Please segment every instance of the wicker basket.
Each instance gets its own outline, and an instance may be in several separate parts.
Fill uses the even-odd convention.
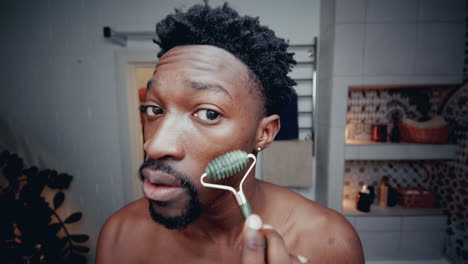
[[[397,203],[402,207],[411,208],[434,208],[435,198],[436,198],[435,193],[428,190],[422,187],[397,187],[396,189],[398,193]]]
[[[448,138],[454,127],[450,124],[445,126],[434,128],[420,128],[412,126],[401,121],[398,125],[402,141],[419,143],[424,144],[443,144],[447,142]]]

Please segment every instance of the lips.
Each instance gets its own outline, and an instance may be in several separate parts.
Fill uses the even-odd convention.
[[[176,199],[185,192],[185,188],[182,185],[179,180],[168,174],[162,172],[149,169],[145,169],[142,171],[145,178],[143,186],[143,192],[146,197],[151,200],[157,201],[161,201],[166,202],[171,200]]]

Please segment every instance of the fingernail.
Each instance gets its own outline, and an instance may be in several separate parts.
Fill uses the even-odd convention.
[[[246,249],[251,250],[259,250],[263,248],[263,242],[260,235],[259,231],[263,224],[261,219],[258,215],[252,214],[246,219],[247,231],[247,240],[245,244]]]
[[[306,257],[302,256],[298,255],[300,256],[297,256],[298,260],[302,263],[303,263],[303,264],[308,262],[309,261]]]
[[[262,227],[262,229],[274,229],[273,226],[266,224],[265,223]]]
[[[255,214],[253,214],[249,216],[246,221],[247,221],[247,224],[248,228],[255,230],[259,230],[262,226],[262,222],[261,218],[257,215]]]

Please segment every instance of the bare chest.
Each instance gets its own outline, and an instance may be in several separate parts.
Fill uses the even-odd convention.
[[[176,241],[172,238],[162,238],[156,240],[130,245],[122,251],[121,263],[138,263],[142,264],[165,263],[201,263],[205,264],[216,263],[225,263],[229,264],[240,263],[241,251],[240,247],[231,247],[214,244],[186,243],[180,243],[180,241]]]

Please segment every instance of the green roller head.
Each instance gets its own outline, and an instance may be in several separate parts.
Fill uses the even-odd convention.
[[[206,168],[205,172],[208,178],[215,180],[221,180],[229,177],[239,172],[247,166],[248,162],[248,155],[246,152],[239,150],[234,150],[223,155],[211,161]]]

